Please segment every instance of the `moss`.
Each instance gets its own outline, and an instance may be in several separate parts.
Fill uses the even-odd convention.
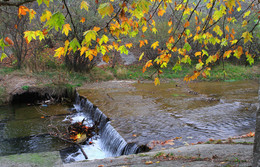
[[[1,165],[6,166],[53,166],[57,165],[61,163],[60,160],[59,152],[45,152],[41,153],[35,153],[19,154],[7,156],[0,157]]]

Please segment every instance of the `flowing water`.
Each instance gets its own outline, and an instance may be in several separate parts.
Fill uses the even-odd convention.
[[[178,146],[189,143],[196,143],[200,141],[205,141],[211,138],[218,139],[222,139],[235,136],[242,135],[254,130],[255,124],[255,113],[257,106],[257,101],[258,83],[253,81],[240,81],[238,82],[202,82],[176,85],[176,83],[163,83],[159,86],[155,87],[153,83],[130,83],[111,82],[111,85],[106,83],[105,86],[101,84],[85,89],[79,90],[80,94],[85,96],[102,110],[108,117],[112,119],[111,123],[127,142],[135,142],[139,145],[146,144],[156,140],[167,140],[182,136],[182,139],[175,142],[171,147]]]
[[[90,125],[95,121],[100,121],[100,134],[93,138],[93,145],[84,145],[83,148],[90,159],[94,159],[125,154],[135,153],[140,151],[139,145],[144,145],[150,143],[155,140],[167,140],[182,136],[182,138],[167,146],[174,147],[190,143],[195,143],[199,141],[205,141],[210,138],[221,139],[244,134],[254,130],[255,122],[255,113],[257,106],[257,99],[258,83],[253,81],[227,82],[203,82],[186,84],[167,83],[163,83],[159,86],[155,87],[153,83],[115,82],[114,81],[101,84],[97,83],[79,91],[79,94],[87,98],[88,100],[78,97],[74,106],[76,113],[68,116],[70,107],[65,105],[35,106],[22,105],[16,106],[0,107],[0,156],[5,155],[32,152],[54,151],[60,150],[64,162],[68,162],[85,159],[79,149],[48,135],[48,125],[51,124],[62,126],[69,119],[73,121],[82,121],[83,118],[87,118]],[[47,115],[56,115],[51,119]]]

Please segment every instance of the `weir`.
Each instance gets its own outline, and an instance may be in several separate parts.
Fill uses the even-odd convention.
[[[87,119],[93,122],[99,122],[99,134],[100,138],[98,142],[99,143],[101,148],[107,155],[107,157],[111,157],[123,155],[134,154],[142,152],[149,150],[147,146],[138,146],[137,144],[133,143],[127,143],[124,138],[120,135],[110,123],[110,119],[104,114],[100,110],[99,108],[94,105],[86,98],[77,94],[76,97],[74,108],[77,112],[78,114],[82,113],[82,114],[86,115]]]

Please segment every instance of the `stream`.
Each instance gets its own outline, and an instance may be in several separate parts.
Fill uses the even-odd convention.
[[[92,145],[84,145],[83,148],[90,159],[101,159],[107,157],[135,153],[139,151],[137,146],[149,144],[154,141],[162,141],[172,139],[178,137],[171,145],[157,146],[153,149],[161,149],[161,147],[177,147],[201,141],[206,141],[210,139],[224,139],[245,134],[255,130],[255,112],[258,105],[257,101],[258,83],[254,81],[224,82],[202,82],[179,85],[175,83],[163,83],[159,86],[155,87],[153,83],[137,83],[130,81],[112,81],[104,83],[96,83],[78,91],[80,95],[85,96],[88,100],[77,99],[74,106],[62,105],[61,104],[46,106],[29,106],[26,104],[0,107],[0,156],[33,152],[60,151],[63,162],[68,162],[84,160],[82,153],[76,148],[62,141],[48,135],[48,125],[51,123],[61,126],[69,119],[73,121],[82,121],[83,118],[87,118],[90,124],[95,120],[102,120],[100,135],[95,137]],[[72,107],[77,113],[68,116],[69,112]],[[51,120],[43,115],[51,115],[55,116]],[[107,117],[112,120],[107,122]]]

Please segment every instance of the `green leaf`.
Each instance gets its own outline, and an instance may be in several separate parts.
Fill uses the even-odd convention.
[[[87,30],[89,31],[85,31],[83,35],[85,36],[85,41],[88,43],[92,41],[90,40],[94,40],[95,41],[96,40],[97,32],[93,30]]]
[[[251,33],[247,31],[243,33],[242,36],[244,39],[244,43],[248,42],[249,41],[253,42],[252,41],[252,37],[253,39],[252,33]]]
[[[39,7],[42,3],[42,0],[37,0],[38,4]]]
[[[81,48],[81,46],[76,38],[74,38],[70,43],[70,48],[73,49],[74,54],[75,52],[78,48]]]
[[[0,46],[4,52],[4,47],[8,46],[10,45],[5,44],[3,38],[1,38],[0,41]]]
[[[128,55],[128,51],[126,47],[123,45],[118,48],[118,49],[122,55],[122,53],[123,53],[127,55]]]
[[[213,29],[214,33],[215,32],[220,36],[224,35],[223,34],[223,32],[220,27],[221,26],[216,25]]]
[[[182,58],[181,62],[183,63],[187,63],[191,64],[191,61],[190,56],[186,55]]]
[[[47,21],[45,26],[44,27],[48,26],[48,31],[52,29],[53,28],[55,28],[56,31],[60,31],[58,30],[63,28],[62,27],[64,24],[65,18],[63,14],[59,12],[58,12],[54,14],[53,14],[49,20]]]
[[[8,56],[4,53],[2,53],[0,58],[0,62],[1,61]]]
[[[105,35],[103,35],[99,42],[99,45],[103,45],[101,44],[106,43],[109,41],[109,38]]]
[[[183,49],[185,49],[189,52],[191,49],[191,47],[189,43],[187,42],[186,42],[183,47]]]
[[[182,71],[182,66],[178,63],[176,63],[172,69],[173,71],[177,72],[178,71]]]
[[[36,40],[36,32],[34,31],[25,31],[24,33],[24,37],[25,39],[26,37],[29,44],[31,40],[34,39]]]
[[[111,3],[109,2],[101,4],[100,5],[98,9],[98,13],[102,16],[102,18],[106,16],[107,15],[111,16],[112,12],[113,14],[114,9]]]

